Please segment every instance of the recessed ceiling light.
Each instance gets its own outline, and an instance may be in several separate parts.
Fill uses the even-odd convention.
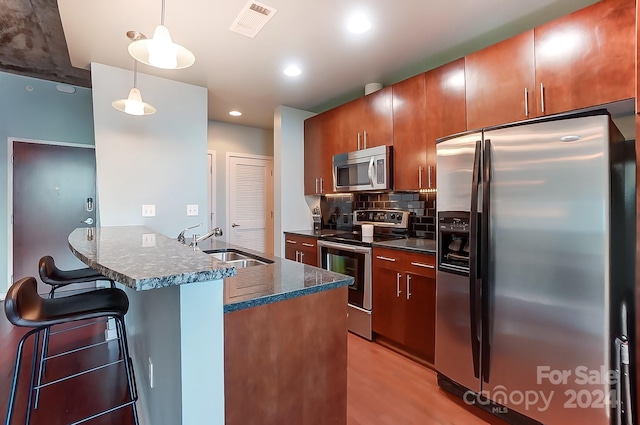
[[[243,114],[239,111],[234,110],[229,112],[229,115],[236,117],[238,117],[242,115]]]
[[[363,14],[359,14],[353,16],[348,23],[348,28],[349,32],[356,34],[361,34],[367,32],[371,27],[371,23]]]
[[[283,71],[285,75],[293,77],[301,75],[302,72],[300,68],[294,65],[290,65],[292,66],[289,66]]]

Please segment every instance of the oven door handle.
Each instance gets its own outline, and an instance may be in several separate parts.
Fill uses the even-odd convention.
[[[325,247],[330,248],[337,249],[349,252],[362,253],[369,253],[371,250],[371,248],[365,247],[360,247],[342,244],[327,242],[323,241],[319,241],[318,244],[319,247]]]

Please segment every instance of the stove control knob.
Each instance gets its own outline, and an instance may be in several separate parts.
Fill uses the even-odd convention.
[[[395,214],[390,214],[390,218],[391,220],[395,220],[396,216]]]

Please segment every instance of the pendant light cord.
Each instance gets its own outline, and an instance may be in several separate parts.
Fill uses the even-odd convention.
[[[165,14],[165,0],[162,0],[162,6],[161,21],[161,25],[164,26]]]
[[[134,60],[134,82],[133,87],[136,88],[137,88],[137,60]]]

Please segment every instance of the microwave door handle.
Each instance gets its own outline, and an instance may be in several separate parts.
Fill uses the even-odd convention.
[[[374,157],[371,157],[369,164],[368,173],[369,182],[372,188],[374,187],[375,170],[374,165]]]

